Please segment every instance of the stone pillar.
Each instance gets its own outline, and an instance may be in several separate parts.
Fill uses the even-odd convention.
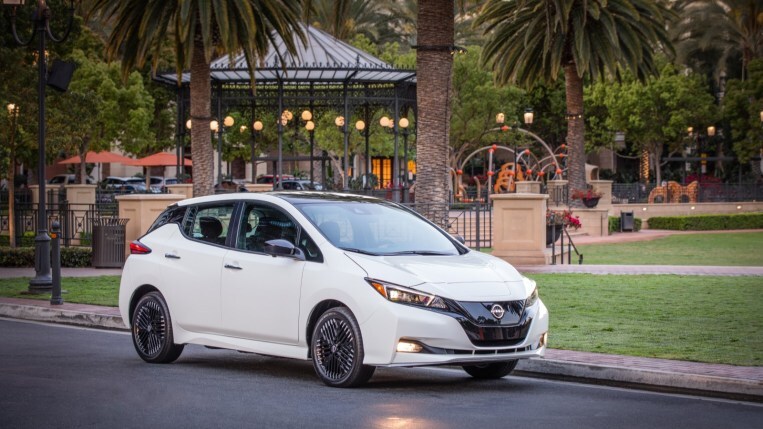
[[[183,195],[171,194],[130,194],[116,197],[119,208],[119,218],[127,218],[129,221],[126,226],[125,237],[126,255],[130,255],[129,246],[130,242],[137,239],[144,234],[153,223],[161,212],[173,203],[185,199]]]
[[[564,196],[566,195],[568,185],[568,181],[560,179],[558,180],[547,180],[547,190],[549,197],[548,206],[553,206],[556,208],[563,208],[567,206],[564,200]]]
[[[273,184],[263,184],[249,183],[245,183],[244,186],[249,192],[268,192],[273,190]]]
[[[174,184],[166,186],[170,194],[177,195],[181,195],[187,198],[193,198],[193,184],[189,183],[183,183],[181,184]]]
[[[509,194],[496,194],[489,196],[493,202],[493,250],[492,255],[501,258],[514,265],[546,265],[545,246],[546,233],[545,224],[546,203],[549,196],[543,194],[511,193]]]
[[[588,182],[593,188],[595,190],[601,193],[602,195],[596,208],[601,208],[612,209],[612,181],[608,180],[589,180]]]
[[[32,203],[34,204],[38,204],[39,202],[39,185],[29,185],[28,187],[31,192],[32,196]]]
[[[590,236],[605,236],[609,235],[608,226],[608,217],[609,209],[598,207],[591,209],[575,209],[573,215],[579,217],[582,227],[576,232],[588,234]]]
[[[95,204],[96,194],[96,185],[86,185],[79,184],[75,185],[66,185],[66,196],[67,200],[70,205],[90,205]]]
[[[540,194],[541,188],[541,182],[537,181],[516,181],[516,193],[527,193]]]

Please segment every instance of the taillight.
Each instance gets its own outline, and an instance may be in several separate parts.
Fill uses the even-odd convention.
[[[130,244],[130,253],[133,255],[147,254],[151,253],[151,249],[146,246],[140,242],[136,240],[137,241],[132,241]]]

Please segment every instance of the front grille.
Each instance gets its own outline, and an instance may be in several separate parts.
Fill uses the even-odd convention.
[[[483,347],[504,347],[513,346],[524,341],[530,328],[535,311],[533,307],[524,308],[524,300],[516,301],[494,302],[454,302],[460,317],[456,317],[473,345]],[[490,309],[496,304],[501,306],[505,312],[502,318],[497,318],[491,314]]]

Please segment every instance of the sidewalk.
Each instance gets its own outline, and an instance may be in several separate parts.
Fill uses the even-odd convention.
[[[624,386],[630,386],[652,390],[663,390],[759,402],[763,402],[763,367],[749,367],[613,355],[552,349],[548,349],[544,359],[521,360],[515,372],[520,375]],[[0,298],[0,317],[68,324],[94,328],[126,330],[117,308],[67,303],[55,307],[46,300]]]

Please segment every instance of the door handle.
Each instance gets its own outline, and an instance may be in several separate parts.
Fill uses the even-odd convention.
[[[181,257],[176,254],[172,253],[165,253],[165,258],[172,259],[181,259]]]
[[[238,270],[242,270],[242,267],[238,265],[235,265],[226,263],[224,266],[225,268]]]

